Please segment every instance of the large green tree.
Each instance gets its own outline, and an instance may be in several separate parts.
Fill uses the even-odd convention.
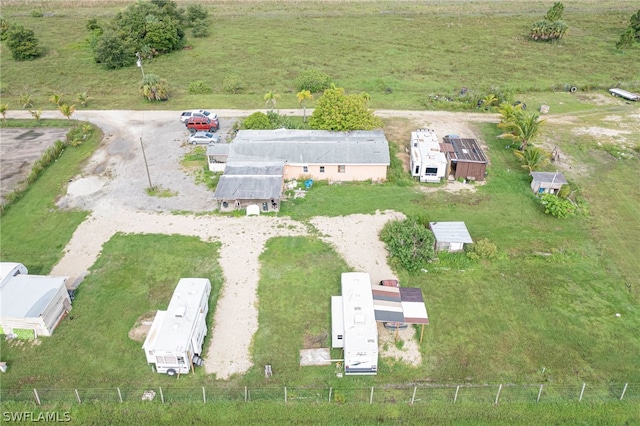
[[[427,262],[435,256],[434,248],[435,238],[432,232],[424,225],[413,219],[389,221],[381,231],[380,238],[385,243],[390,255],[391,261],[411,272],[416,272],[426,266]]]
[[[556,2],[547,12],[543,19],[534,23],[530,30],[529,37],[535,41],[553,41],[558,40],[564,36],[568,29],[568,27],[562,20],[562,16],[564,9],[562,2]]]
[[[176,6],[175,2],[164,0],[154,0],[150,2],[140,1],[117,13],[112,21],[108,24],[104,30],[97,30],[92,26],[92,32],[95,39],[92,43],[95,61],[104,65],[108,68],[119,68],[135,63],[135,52],[139,52],[146,57],[173,51],[181,48],[184,40],[184,11]]]
[[[309,120],[309,124],[313,129],[339,131],[362,130],[372,130],[382,127],[382,120],[374,115],[373,111],[367,107],[367,99],[360,95],[346,95],[344,88],[338,88],[333,85],[330,89],[326,89],[323,94],[319,99],[312,115]]]

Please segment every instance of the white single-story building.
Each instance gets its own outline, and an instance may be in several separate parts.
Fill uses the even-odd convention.
[[[410,167],[412,176],[418,178],[420,182],[441,182],[442,178],[446,177],[448,170],[448,161],[445,154],[442,149],[434,130],[430,129],[419,129],[411,133]]]
[[[6,335],[12,334],[16,330],[33,330],[34,337],[51,335],[65,313],[71,310],[71,301],[65,284],[68,277],[56,277],[33,275],[29,275],[26,267],[20,263],[8,262],[0,262],[0,326]]]
[[[464,222],[430,222],[429,226],[435,237],[435,251],[441,251],[458,252],[464,250],[464,244],[472,244],[473,242]]]
[[[532,191],[537,194],[548,193],[553,194],[557,194],[560,190],[562,186],[568,183],[563,174],[559,172],[531,172],[530,175],[532,176],[531,187]]]

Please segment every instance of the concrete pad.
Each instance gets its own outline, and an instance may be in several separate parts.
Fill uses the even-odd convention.
[[[315,366],[313,365],[322,366],[331,365],[330,358],[330,352],[329,348],[318,348],[314,349],[300,349],[300,365],[303,366]]]

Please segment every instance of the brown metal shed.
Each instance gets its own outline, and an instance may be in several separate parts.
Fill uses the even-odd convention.
[[[483,181],[485,177],[488,160],[475,139],[468,139],[449,136],[443,138],[444,143],[452,147],[446,150],[446,154],[451,164],[451,170],[455,179],[462,178],[462,179]]]

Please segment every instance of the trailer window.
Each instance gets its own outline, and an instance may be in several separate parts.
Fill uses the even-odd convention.
[[[185,362],[184,357],[178,357],[177,359],[179,364],[185,364]]]

